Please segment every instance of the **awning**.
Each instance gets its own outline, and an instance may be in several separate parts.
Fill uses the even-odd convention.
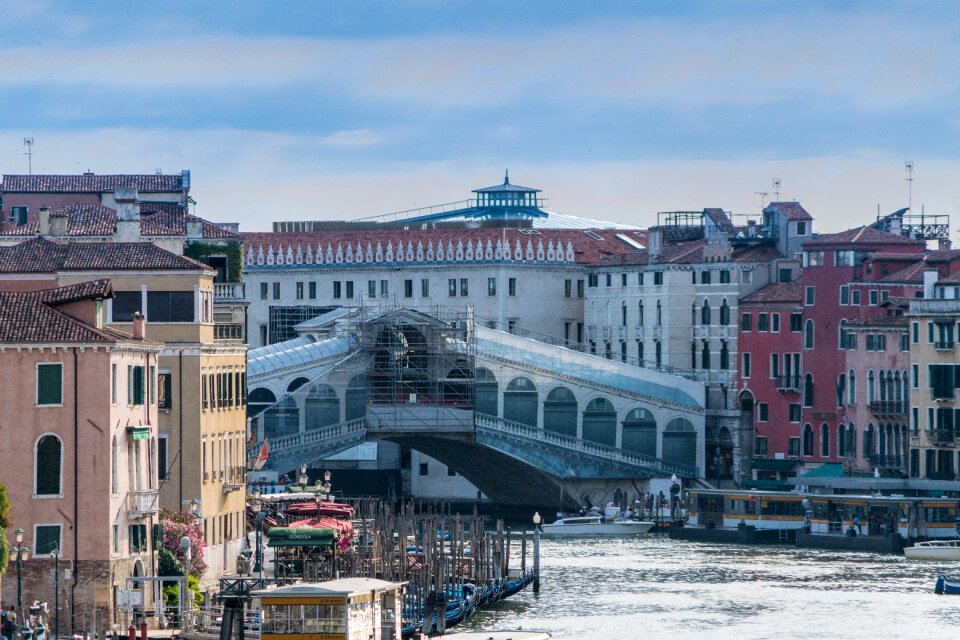
[[[845,476],[844,472],[843,465],[838,463],[825,463],[797,477],[797,479],[820,477],[821,478],[839,478]]]
[[[133,440],[141,440],[150,438],[150,426],[128,426],[126,429],[129,438]]]
[[[751,461],[750,465],[753,470],[786,471],[793,470],[798,461],[794,460],[759,459],[758,459]]]
[[[336,532],[332,529],[324,528],[300,527],[296,528],[284,527],[277,527],[269,530],[268,535],[269,540],[268,546],[272,548],[285,547],[328,547],[333,546]]]

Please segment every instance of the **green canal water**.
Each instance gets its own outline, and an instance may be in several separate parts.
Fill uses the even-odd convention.
[[[583,640],[627,640],[657,638],[736,639],[933,639],[960,638],[960,596],[937,596],[932,592],[938,571],[960,578],[960,564],[909,563],[901,556],[804,550],[787,547],[751,547],[674,541],[657,536],[643,536],[630,539],[588,539],[542,542],[540,592],[535,596],[530,589],[473,617],[456,630],[547,630],[555,637]]]

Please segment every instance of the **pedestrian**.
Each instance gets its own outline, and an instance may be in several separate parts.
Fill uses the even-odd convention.
[[[858,514],[854,518],[853,522],[856,529],[858,535],[862,535],[861,524],[861,520]]]

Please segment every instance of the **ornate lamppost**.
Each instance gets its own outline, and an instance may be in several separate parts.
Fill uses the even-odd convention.
[[[298,479],[302,490],[306,490],[306,486],[309,481],[309,477],[307,473],[307,464],[302,464],[299,470],[299,475]]]
[[[23,529],[19,527],[15,531],[15,536],[16,546],[10,548],[10,561],[16,563],[17,575],[17,607],[20,617],[21,625],[24,621],[22,601],[22,563],[28,559],[30,554],[30,549],[23,544]]]
[[[533,537],[533,586],[534,592],[538,592],[540,585],[540,577],[539,573],[540,567],[540,543],[542,516],[536,511],[532,519],[535,527]]]

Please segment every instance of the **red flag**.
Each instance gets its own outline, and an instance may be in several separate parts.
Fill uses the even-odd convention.
[[[268,445],[268,439],[265,438],[264,442],[258,455],[254,463],[253,468],[254,471],[260,470],[264,466],[268,459],[269,450]]]

